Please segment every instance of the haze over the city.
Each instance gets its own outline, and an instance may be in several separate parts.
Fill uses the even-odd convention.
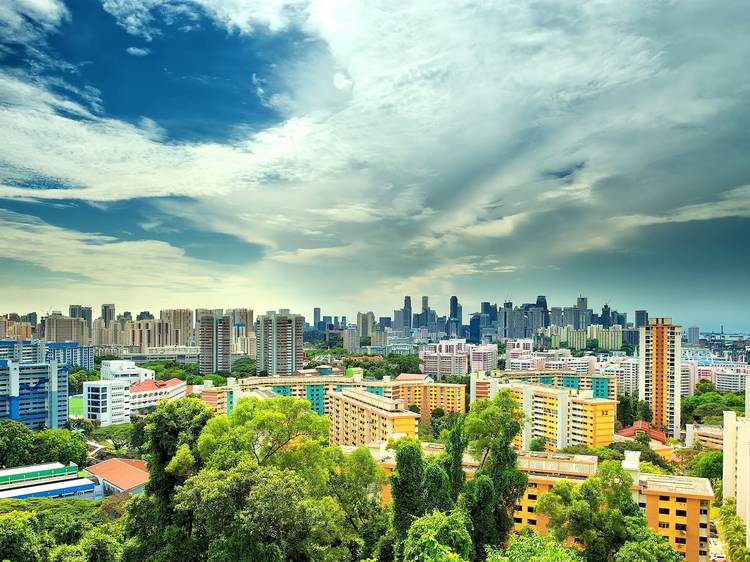
[[[432,306],[444,311],[455,293],[472,313],[482,300],[531,302],[542,293],[553,306],[569,306],[583,293],[595,309],[606,303],[628,313],[641,308],[703,329],[747,330],[750,226],[750,80],[750,26],[745,2],[471,3],[411,2],[403,6],[324,1],[236,2],[228,0],[12,1],[0,4],[0,281],[0,312],[66,310],[69,303],[116,303],[119,310],[248,306],[258,311],[283,307],[309,316],[315,305],[332,314],[391,313],[407,295],[429,295]]]

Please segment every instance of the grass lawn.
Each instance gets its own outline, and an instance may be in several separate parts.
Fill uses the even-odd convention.
[[[69,396],[69,417],[83,417],[83,395],[76,395],[72,396]]]

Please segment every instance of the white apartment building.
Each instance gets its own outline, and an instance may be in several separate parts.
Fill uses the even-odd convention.
[[[617,379],[618,388],[621,393],[630,395],[637,394],[638,390],[638,383],[639,363],[638,359],[627,357],[613,356],[615,357],[609,357],[607,361],[598,365],[596,369],[597,373],[610,376],[615,376]]]
[[[532,354],[533,350],[533,339],[528,338],[528,339],[505,339],[506,350],[505,354],[507,360],[518,358],[524,355]]]
[[[450,340],[444,340],[437,343],[426,345],[420,352],[420,358],[422,362],[422,372],[430,376],[435,380],[439,381],[443,378],[453,374],[466,375],[469,371],[469,359],[470,345],[466,343],[465,339],[452,339]]]
[[[155,377],[155,371],[139,367],[133,361],[127,360],[103,360],[101,366],[101,380],[123,380],[131,384],[142,382],[146,380],[153,380]]]
[[[84,382],[83,389],[84,417],[91,420],[98,420],[103,427],[113,424],[126,423],[130,421],[130,400],[129,383],[127,379],[111,379],[105,380]]]
[[[750,401],[746,400],[745,417],[738,417],[735,411],[724,411],[723,416],[723,498],[735,497],[737,508],[737,514],[745,523],[747,531],[746,544],[750,548]],[[746,396],[750,399],[750,379],[746,380]]]

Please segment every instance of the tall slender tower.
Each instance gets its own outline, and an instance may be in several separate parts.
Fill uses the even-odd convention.
[[[200,352],[200,374],[209,374],[219,371],[229,371],[231,366],[231,321],[229,315],[223,315],[220,309],[210,314],[204,314],[200,320],[199,336]]]
[[[412,311],[411,296],[405,296],[404,299],[403,315],[403,319],[404,329],[409,330],[412,328]]]
[[[101,304],[101,316],[105,324],[105,328],[109,328],[110,324],[115,318],[115,304]]]
[[[639,365],[639,398],[651,404],[652,425],[663,429],[676,438],[680,438],[681,392],[681,343],[682,335],[681,326],[672,324],[672,318],[649,318],[648,324],[640,328]]]

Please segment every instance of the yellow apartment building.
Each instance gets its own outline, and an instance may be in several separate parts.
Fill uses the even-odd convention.
[[[331,444],[358,446],[402,436],[416,437],[419,414],[403,409],[400,402],[362,390],[349,388],[337,392],[333,392],[329,395],[331,407],[329,432]]]

